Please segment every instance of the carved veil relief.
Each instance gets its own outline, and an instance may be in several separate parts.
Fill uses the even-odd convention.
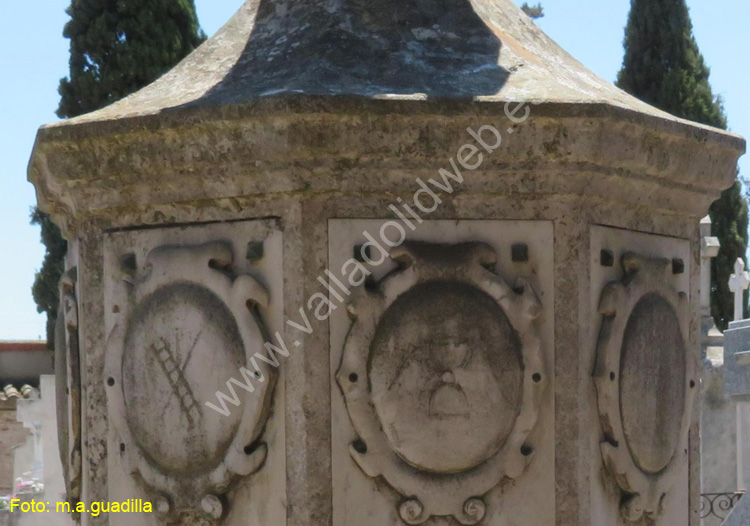
[[[600,446],[605,465],[622,492],[621,513],[628,522],[636,522],[645,516],[653,518],[661,514],[668,496],[688,458],[688,442],[693,400],[697,390],[696,359],[687,348],[689,307],[688,297],[674,288],[673,263],[667,259],[647,259],[628,252],[622,259],[623,279],[605,286],[598,309],[602,317],[595,374],[600,418],[606,440]]]
[[[255,393],[245,395],[240,409],[225,415],[204,406],[204,401],[214,399],[229,379],[237,376],[243,366],[255,372],[255,365],[248,366],[253,355],[267,340],[262,314],[269,301],[265,288],[250,275],[235,275],[233,271],[233,252],[228,243],[218,242],[197,246],[166,246],[151,250],[143,263],[136,261],[132,254],[122,258],[127,300],[118,305],[118,320],[109,341],[105,378],[110,413],[122,442],[120,449],[127,464],[154,493],[156,508],[163,516],[174,518],[181,513],[202,513],[207,520],[217,520],[226,514],[224,495],[235,478],[252,474],[263,466],[268,447],[260,439],[268,414],[277,371],[268,364],[261,362],[259,372],[265,380],[257,382]]]
[[[513,289],[493,271],[497,256],[492,248],[486,244],[439,245],[408,243],[391,251],[391,257],[400,266],[373,287],[355,290],[349,310],[352,323],[336,378],[343,393],[350,418],[359,438],[350,445],[350,454],[368,477],[382,477],[403,497],[399,505],[400,518],[407,524],[421,524],[433,516],[452,516],[466,526],[479,523],[487,512],[483,496],[507,477],[516,479],[524,470],[534,450],[527,439],[536,422],[541,395],[548,380],[535,321],[542,308],[531,286],[519,281]]]

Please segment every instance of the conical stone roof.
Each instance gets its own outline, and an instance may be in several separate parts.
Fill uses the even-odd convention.
[[[170,108],[244,103],[270,97],[309,95],[414,98],[450,98],[490,100],[534,101],[570,104],[606,104],[669,119],[673,118],[623,92],[588,70],[548,37],[510,0],[249,0],[217,34],[165,76],[139,92],[100,111],[72,120],[72,124],[154,114]]]

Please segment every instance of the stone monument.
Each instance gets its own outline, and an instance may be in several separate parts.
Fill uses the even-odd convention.
[[[746,272],[743,260],[738,258],[735,264],[735,273],[731,275],[729,283],[730,290],[735,294],[734,321],[729,323],[729,327],[724,333],[725,392],[736,405],[737,417],[737,473],[738,489],[744,491],[750,489],[750,443],[748,439],[750,435],[750,320],[743,319],[743,297],[750,284],[750,274]]]
[[[714,355],[722,355],[723,335],[716,326],[711,311],[711,302],[710,298],[711,288],[711,260],[718,255],[720,248],[720,243],[718,238],[712,235],[712,222],[708,214],[700,221],[701,245],[700,288],[701,322],[701,336],[702,358],[710,358]]]
[[[724,383],[725,393],[736,406],[737,489],[746,493],[750,486],[750,435],[750,320],[743,318],[744,295],[750,284],[750,275],[745,270],[744,261],[739,257],[735,264],[735,272],[730,276],[729,287],[735,296],[734,315],[735,321],[729,323],[728,329],[724,333],[724,362],[725,376]],[[750,513],[750,502],[745,494],[725,522],[729,526],[739,526],[747,524]]]
[[[154,514],[81,515],[83,525],[454,525],[697,526],[700,472],[696,394],[700,380],[700,219],[733,177],[745,144],[740,137],[673,117],[636,100],[588,71],[540,31],[510,0],[323,0],[250,0],[219,33],[152,86],[98,112],[41,128],[28,171],[42,206],[70,240],[64,297],[76,305],[60,322],[69,335],[58,350],[66,362],[67,385],[80,386],[80,398],[64,404],[66,465],[84,502],[141,499],[155,503]]]
[[[738,498],[737,457],[738,444],[737,437],[737,404],[725,394],[724,385],[725,367],[724,360],[723,333],[716,327],[710,311],[711,269],[711,259],[717,255],[720,247],[718,239],[711,235],[711,219],[707,216],[701,220],[701,319],[703,368],[701,392],[701,467],[702,499],[701,514],[704,526],[718,526],[723,522],[731,508]]]

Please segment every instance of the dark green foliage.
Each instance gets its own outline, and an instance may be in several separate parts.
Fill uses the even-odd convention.
[[[544,17],[544,11],[542,5],[539,3],[531,7],[527,2],[524,2],[521,8],[530,18],[534,19],[538,19]]]
[[[733,187],[723,192],[720,199],[714,202],[710,210],[710,214],[713,225],[713,234],[720,239],[721,247],[717,257],[712,260],[712,277],[711,304],[712,314],[717,325],[722,330],[726,329],[728,322],[734,320],[734,296],[728,286],[729,277],[734,271],[734,265],[738,257],[745,259],[745,254],[748,242],[748,207],[746,199],[742,194],[742,185],[738,179]],[[748,318],[747,290],[745,296],[744,316]]]
[[[650,104],[679,117],[725,129],[728,122],[720,99],[714,96],[709,81],[709,69],[706,65],[693,34],[692,25],[685,0],[633,0],[625,35],[625,58],[616,83],[619,87]],[[747,204],[742,194],[740,181],[722,193],[721,198],[713,204],[710,211],[714,234],[721,242],[720,254],[712,263],[712,314],[718,327],[723,330],[733,318],[733,298],[727,284],[737,257],[744,258],[748,240],[747,232],[748,222]]]
[[[59,88],[61,99],[57,113],[60,118],[70,118],[102,108],[146,86],[170,69],[206,39],[199,27],[193,0],[73,0],[66,12],[71,18],[64,28],[64,36],[70,39],[70,77],[61,80]],[[46,253],[41,270],[36,274],[33,293],[39,312],[47,312],[47,335],[49,346],[53,345],[54,326],[58,304],[58,284],[63,270],[66,245],[58,229],[47,215],[36,209],[32,215],[32,223],[42,227],[42,241],[46,247]]]
[[[726,129],[726,118],[720,103],[713,94],[708,80],[710,72],[704,61],[693,35],[691,22],[685,0],[632,0],[624,44],[625,52],[623,66],[618,76],[617,85],[624,90],[653,105],[676,116]]]
[[[62,80],[59,89],[61,100],[57,114],[61,117],[72,117],[93,111],[118,100],[150,83],[167,71],[205,40],[205,36],[199,27],[193,0],[73,0],[66,12],[71,18],[64,28],[64,37],[71,39],[70,77]]]
[[[47,313],[46,334],[48,345],[52,349],[54,342],[54,327],[57,316],[59,297],[59,284],[64,268],[64,258],[67,248],[67,242],[63,239],[57,226],[51,221],[50,217],[36,208],[32,213],[31,223],[41,225],[41,239],[46,248],[46,252],[41,269],[36,274],[32,290],[33,297],[37,305],[37,311]]]

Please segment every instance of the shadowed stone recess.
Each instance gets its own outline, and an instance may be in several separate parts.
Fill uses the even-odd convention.
[[[126,403],[127,419],[137,443],[151,461],[169,472],[192,473],[218,464],[235,435],[242,413],[237,410],[226,416],[204,407],[202,401],[211,399],[244,364],[244,350],[236,322],[224,304],[211,292],[199,286],[185,283],[178,283],[161,288],[147,298],[138,306],[128,327],[123,360],[123,387]],[[164,440],[164,428],[171,430],[170,440]],[[154,422],[153,415],[161,415],[158,422]]]
[[[657,294],[651,293],[644,296],[636,305],[628,321],[624,337],[620,376],[620,400],[624,430],[631,453],[637,465],[647,473],[658,473],[667,466],[678,446],[685,403],[686,351],[677,316],[671,306]]]
[[[394,450],[407,462],[418,468],[439,473],[451,473],[473,468],[497,452],[509,435],[520,409],[523,369],[518,338],[505,315],[495,301],[483,292],[468,285],[446,282],[431,282],[415,287],[398,298],[381,319],[371,349],[369,372],[374,404],[385,433]]]

